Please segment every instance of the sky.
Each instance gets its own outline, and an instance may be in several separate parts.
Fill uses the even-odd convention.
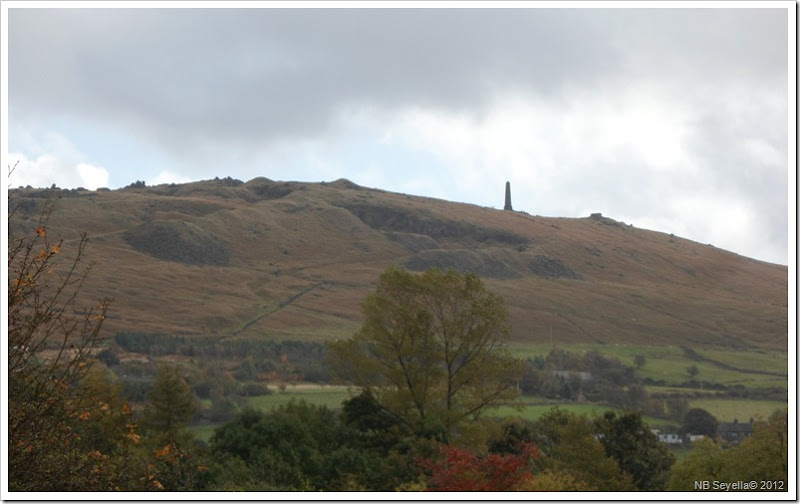
[[[3,2],[7,54],[4,165],[16,165],[8,186],[117,188],[142,180],[151,185],[227,177],[319,182],[345,178],[366,187],[502,208],[506,180],[511,182],[513,209],[544,216],[585,217],[595,212],[635,226],[674,234],[764,261],[785,264],[794,257],[796,201],[795,140],[794,2],[722,5],[726,8],[649,8],[654,4],[627,2],[624,8],[587,8],[566,4],[480,4],[473,8],[372,8],[262,8],[265,4],[247,3],[254,8],[103,8],[113,5],[91,2],[91,8],[24,8],[31,3]]]

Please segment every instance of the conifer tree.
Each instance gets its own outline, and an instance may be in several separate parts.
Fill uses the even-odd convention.
[[[198,409],[198,402],[193,392],[187,383],[180,375],[177,366],[160,365],[158,371],[153,389],[150,394],[148,403],[143,414],[142,423],[143,427],[152,432],[164,434],[174,439],[177,434],[191,419]]]

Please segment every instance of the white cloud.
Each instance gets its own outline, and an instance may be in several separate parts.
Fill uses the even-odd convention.
[[[656,229],[673,232],[677,235],[751,257],[757,257],[763,260],[774,262],[785,262],[785,256],[772,245],[767,245],[768,241],[764,233],[769,228],[764,220],[748,201],[721,193],[716,195],[707,193],[673,197],[666,216],[671,221],[670,228],[656,227]]]
[[[778,151],[775,147],[771,145],[763,139],[759,138],[749,138],[744,141],[742,146],[745,152],[754,160],[764,166],[780,170],[785,170],[787,160],[785,155]]]
[[[87,163],[79,163],[76,167],[78,173],[84,183],[84,187],[94,190],[100,187],[108,187],[109,175],[108,171],[104,168]]]
[[[84,162],[78,162],[51,154],[44,154],[32,159],[21,153],[9,153],[8,158],[12,165],[17,164],[9,180],[9,187],[24,186],[49,187],[54,184],[61,188],[76,188],[81,187],[92,190],[102,187],[108,187],[109,173],[105,168]]]
[[[545,101],[540,98],[521,96],[499,100],[482,116],[419,108],[397,112],[383,136],[412,149],[426,152],[438,159],[450,171],[455,187],[484,204],[495,201],[498,179],[509,180],[524,193],[537,195],[536,208],[526,210],[560,213],[576,211],[580,199],[587,192],[604,191],[621,181],[633,179],[646,184],[660,184],[663,179],[683,179],[697,170],[684,142],[691,128],[687,111],[672,104],[660,104],[657,95],[614,96],[599,93],[578,95],[567,101]],[[571,193],[575,196],[570,202],[563,195]]]
[[[6,158],[10,166],[17,165],[9,181],[9,187],[24,186],[49,187],[54,184],[58,187],[68,189],[81,187],[92,190],[102,187],[109,187],[109,172],[105,167],[91,160],[66,136],[56,131],[31,128],[28,123],[16,128],[10,138],[15,150],[7,154]]]

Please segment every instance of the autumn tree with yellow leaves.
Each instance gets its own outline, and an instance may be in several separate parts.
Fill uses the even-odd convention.
[[[103,298],[96,306],[79,312],[74,304],[88,273],[83,260],[87,239],[84,235],[69,255],[61,240],[53,240],[48,233],[47,223],[55,205],[52,201],[46,204],[33,228],[24,233],[15,233],[10,226],[8,245],[8,432],[9,490],[21,491],[106,490],[107,482],[102,481],[103,453],[87,450],[79,433],[81,423],[90,420],[92,406],[81,384],[89,371],[93,352],[99,341],[99,333],[111,300]],[[13,218],[18,208],[10,201],[9,221]]]
[[[401,268],[390,267],[380,276],[376,289],[368,295],[362,305],[365,320],[360,330],[349,339],[330,343],[329,349],[333,365],[344,380],[363,389],[383,411],[416,434],[448,436],[465,420],[477,418],[483,412],[517,397],[516,385],[521,374],[521,362],[510,355],[504,345],[510,334],[507,310],[503,299],[489,291],[476,274],[432,269],[422,274],[414,274]]]
[[[95,366],[95,354],[102,339],[100,334],[111,300],[104,298],[92,307],[77,306],[77,299],[90,270],[84,257],[88,239],[84,234],[72,247],[52,237],[47,225],[57,202],[48,200],[35,221],[15,218],[20,202],[9,199],[8,274],[8,437],[5,441],[8,455],[8,489],[13,492],[165,490],[159,465],[173,454],[154,453],[139,433],[132,409],[122,396],[121,387]]]

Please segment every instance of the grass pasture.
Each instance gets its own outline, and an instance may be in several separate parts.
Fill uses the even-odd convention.
[[[647,389],[652,395],[689,397],[689,408],[704,408],[721,422],[748,421],[751,417],[765,419],[777,409],[785,409],[789,405],[786,401],[756,399],[757,392],[749,397],[738,398],[726,396],[726,391],[712,388],[716,384],[732,387],[742,385],[748,390],[771,389],[788,390],[788,376],[789,360],[786,352],[763,350],[737,350],[721,348],[695,349],[691,356],[678,346],[593,345],[589,344],[558,346],[564,350],[580,355],[592,350],[608,357],[616,357],[625,364],[634,366],[634,355],[643,355],[646,359],[644,366],[636,371],[639,375],[665,385],[647,385]],[[519,414],[525,418],[535,419],[550,408],[551,404],[529,404],[520,413],[510,407],[502,407],[497,412],[498,416]],[[553,347],[549,345],[518,345],[510,345],[511,352],[518,357],[546,356]],[[561,406],[568,410],[591,414],[597,412],[602,413],[607,407],[591,405],[566,404]],[[699,386],[685,387],[690,378],[686,368],[696,365],[698,370],[695,380]],[[658,425],[666,421],[658,419],[650,419],[648,423]]]
[[[750,418],[766,420],[775,410],[780,410],[788,408],[788,403],[780,401],[747,399],[711,398],[706,399],[700,399],[690,400],[689,404],[691,408],[702,408],[710,413],[721,422],[733,422],[737,420],[740,422],[748,422]]]
[[[347,387],[334,385],[321,385],[304,383],[295,385],[287,385],[285,392],[276,392],[266,395],[250,397],[248,401],[248,406],[257,410],[268,412],[280,406],[288,403],[292,400],[303,400],[310,404],[325,406],[333,410],[340,409],[343,401],[351,397]],[[189,429],[197,439],[208,442],[214,432],[221,424],[201,424],[189,426]],[[210,401],[206,400],[200,402],[206,406],[210,405]]]
[[[526,420],[535,420],[543,415],[555,407],[577,414],[585,414],[589,416],[597,415],[601,415],[606,411],[614,408],[609,406],[589,404],[555,403],[548,403],[546,404],[523,404],[522,409],[512,406],[502,406],[491,412],[492,415],[501,418],[518,416]]]
[[[748,388],[757,388],[778,387],[786,390],[788,383],[788,355],[784,352],[760,350],[704,349],[692,349],[701,360],[692,359],[678,346],[601,345],[597,344],[571,344],[555,346],[566,351],[582,355],[589,351],[595,351],[606,357],[615,357],[625,364],[633,366],[635,355],[643,355],[647,362],[637,371],[642,378],[664,383],[665,386],[680,386],[691,379],[686,369],[693,365],[697,366],[698,372],[695,380],[709,384],[719,384],[727,386],[742,385]],[[537,356],[546,356],[554,347],[550,345],[517,343],[509,345],[509,349],[516,357],[527,358]]]
[[[293,386],[289,384],[284,392],[277,392],[267,395],[257,396],[249,398],[249,406],[257,410],[268,411],[288,403],[293,399],[298,400],[303,400],[308,403],[327,407],[330,409],[340,409],[342,402],[350,398],[350,393],[347,386],[330,385],[300,384]]]

